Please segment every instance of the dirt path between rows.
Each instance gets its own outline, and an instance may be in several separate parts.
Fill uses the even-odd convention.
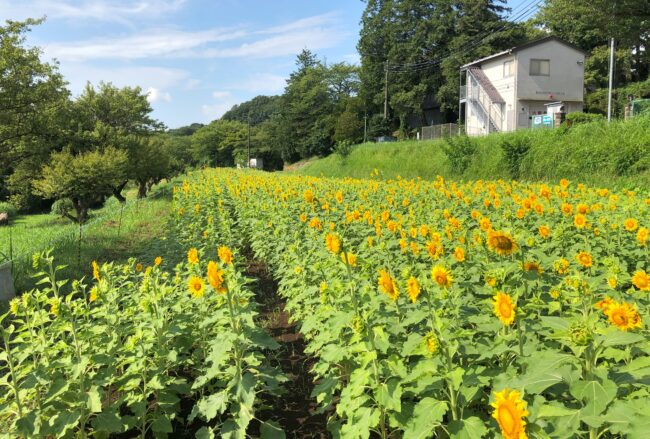
[[[285,302],[278,294],[278,284],[272,277],[264,263],[251,259],[245,275],[256,280],[257,301],[260,305],[260,325],[280,344],[280,348],[272,354],[271,364],[281,369],[289,380],[282,385],[286,391],[281,397],[265,395],[260,395],[268,407],[257,415],[261,420],[273,420],[279,423],[288,439],[309,438],[325,438],[329,437],[326,427],[327,415],[317,413],[318,405],[311,395],[314,386],[310,370],[314,362],[313,358],[304,353],[305,342],[295,323],[290,323],[290,315],[285,309]]]

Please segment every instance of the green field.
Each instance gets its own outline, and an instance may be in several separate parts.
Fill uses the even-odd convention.
[[[335,154],[309,162],[293,172],[317,176],[366,178],[377,168],[387,179],[395,177],[433,179],[438,175],[459,180],[504,178],[534,181],[557,181],[562,178],[598,185],[625,188],[650,188],[650,117],[645,117],[608,124],[604,121],[578,125],[569,129],[541,130],[491,135],[474,139],[475,151],[467,157],[468,165],[463,169],[455,169],[443,149],[446,145],[445,140],[423,141],[409,141],[379,144],[369,143],[356,146],[346,159]],[[514,172],[503,146],[505,142],[522,144],[528,147],[526,153],[517,158]]]
[[[0,227],[0,253],[9,254],[9,240],[10,234],[12,239],[14,266],[14,276],[17,290],[22,291],[33,287],[31,260],[32,254],[51,248],[58,264],[66,266],[62,275],[67,278],[78,278],[91,273],[90,265],[93,260],[102,261],[125,261],[132,257],[150,264],[157,255],[170,253],[167,248],[171,243],[165,238],[165,234],[171,201],[170,194],[166,192],[167,186],[162,185],[149,199],[135,200],[135,191],[130,191],[127,195],[127,203],[123,205],[113,198],[109,199],[103,208],[93,211],[90,220],[82,227],[81,242],[79,240],[79,226],[66,219],[50,214],[21,215],[12,222],[11,227]]]

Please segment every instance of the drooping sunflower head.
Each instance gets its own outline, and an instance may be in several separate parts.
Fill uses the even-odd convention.
[[[432,267],[431,274],[433,281],[443,288],[447,288],[450,287],[453,281],[453,277],[449,271],[444,267],[439,265]]]
[[[516,311],[516,307],[509,295],[502,292],[498,292],[493,298],[494,300],[493,305],[495,314],[504,325],[510,325],[514,322]]]
[[[646,272],[642,270],[638,270],[633,274],[632,279],[632,284],[638,289],[642,291],[650,291],[650,276]]]
[[[224,271],[219,269],[219,267],[217,263],[213,261],[208,262],[208,267],[207,274],[209,283],[214,290],[219,293],[223,293],[227,291],[224,284]]]
[[[521,397],[520,391],[506,389],[494,393],[495,400],[491,405],[494,409],[493,417],[498,423],[502,434],[505,439],[526,439],[527,437],[525,430],[526,422],[524,418],[529,414],[526,408],[526,403]]]
[[[221,263],[225,265],[232,264],[233,258],[233,254],[231,250],[226,246],[220,246],[217,251],[219,259],[220,259]]]
[[[92,262],[93,278],[98,281],[100,280],[100,273],[99,266],[97,262],[93,260]]]
[[[415,277],[410,277],[407,282],[407,289],[408,295],[412,302],[412,303],[416,303],[418,297],[421,291],[421,287],[420,287],[419,283]]]
[[[585,251],[581,251],[576,257],[577,260],[580,266],[587,268],[592,267],[593,263],[593,260],[591,254]]]
[[[188,288],[190,293],[193,298],[199,298],[203,297],[205,289],[205,285],[203,280],[198,277],[194,276],[189,279],[188,284]]]
[[[456,247],[454,251],[454,259],[455,257],[456,261],[461,262],[465,261],[465,253],[462,247]]]
[[[198,250],[195,248],[190,248],[188,251],[187,258],[189,263],[192,264],[197,264],[199,260]]]
[[[328,233],[326,236],[326,246],[327,250],[335,254],[338,254],[340,250],[340,241],[337,235],[333,233]]]
[[[378,285],[381,291],[388,295],[392,301],[396,301],[399,296],[399,289],[395,281],[387,270],[380,270],[379,274]]]
[[[516,243],[512,237],[508,234],[504,232],[492,232],[492,231],[488,233],[488,238],[487,242],[490,249],[500,255],[504,256],[508,256],[517,251],[518,247]]]
[[[528,272],[534,272],[538,274],[538,275],[542,273],[544,271],[543,270],[538,262],[534,261],[526,261],[524,264],[524,270]]]
[[[343,263],[348,265],[351,267],[356,267],[357,263],[357,256],[354,254],[350,252],[341,252],[341,259]]]

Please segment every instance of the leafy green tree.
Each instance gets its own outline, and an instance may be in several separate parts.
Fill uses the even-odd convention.
[[[118,88],[109,83],[101,82],[96,89],[89,83],[73,105],[73,123],[74,130],[70,144],[72,152],[79,152],[97,150],[102,151],[110,146],[125,151],[129,159],[129,165],[122,180],[114,186],[113,195],[122,202],[126,200],[121,193],[129,180],[137,181],[141,189],[151,182],[139,184],[144,175],[159,175],[161,163],[165,163],[168,169],[169,159],[162,156],[160,160],[141,160],[142,157],[152,157],[151,144],[148,138],[164,129],[164,125],[151,117],[152,109],[145,92],[139,87],[128,87]],[[147,195],[144,190],[140,195]]]
[[[359,143],[363,140],[364,130],[363,109],[361,100],[358,97],[348,98],[345,110],[337,118],[334,136],[333,138],[335,142],[348,141],[352,143]]]
[[[191,151],[193,159],[198,165],[213,166],[232,166],[235,164],[234,153],[236,149],[244,149],[247,145],[247,125],[241,122],[225,120],[216,120],[200,129],[193,134],[191,138]]]
[[[627,50],[629,58],[629,81],[642,81],[648,78],[650,70],[650,19],[648,0],[547,0],[541,10],[537,18],[538,22],[556,35],[569,41],[590,52],[598,48],[600,53],[605,51],[610,38],[615,38],[618,48]],[[591,65],[602,71],[599,65]]]
[[[66,199],[70,200],[76,212],[76,217],[69,212],[64,212],[65,216],[76,222],[81,223],[86,221],[90,207],[111,194],[115,185],[125,178],[129,155],[124,151],[110,147],[102,151],[92,151],[74,154],[70,151],[56,152],[52,154],[50,163],[44,166],[41,178],[34,182],[34,191],[43,198],[59,200]]]
[[[255,126],[267,120],[274,114],[280,112],[280,96],[265,96],[259,95],[250,100],[234,106],[221,117],[222,120],[237,121],[248,124],[249,116],[251,125]]]
[[[19,176],[26,176],[38,169],[49,156],[50,152],[59,142],[59,128],[60,118],[68,99],[69,93],[56,64],[42,62],[40,49],[25,46],[25,35],[34,26],[39,24],[43,21],[30,19],[21,22],[8,20],[5,25],[0,27],[0,199],[16,191],[16,181],[21,188],[28,187],[15,201],[22,208],[26,208],[31,200],[29,196],[31,189],[29,181]]]

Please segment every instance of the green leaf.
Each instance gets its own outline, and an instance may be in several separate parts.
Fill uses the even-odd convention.
[[[602,331],[602,334],[598,338],[602,340],[602,344],[606,347],[613,346],[619,346],[633,344],[645,340],[644,336],[640,334],[631,332],[622,331],[616,328],[609,328]]]
[[[377,402],[387,410],[401,411],[401,400],[402,390],[400,382],[398,379],[392,379],[385,383],[381,383],[377,391]]]
[[[427,397],[418,402],[415,406],[412,419],[407,424],[403,438],[406,439],[420,439],[431,436],[435,427],[440,424],[448,408],[446,402],[440,401]]]
[[[92,422],[93,427],[96,432],[114,433],[118,433],[123,431],[124,425],[121,419],[115,411],[112,410],[97,414],[94,418]]]
[[[210,429],[204,426],[199,429],[195,434],[195,438],[198,439],[212,439],[216,436],[214,436],[214,432]]]
[[[158,413],[155,418],[151,425],[151,428],[154,433],[172,433],[173,429],[171,421],[166,414]]]
[[[583,381],[579,381],[573,384],[570,388],[571,394],[578,399],[583,401],[585,405],[582,411],[584,416],[595,417],[601,414],[616,395],[618,388],[615,383],[605,378],[602,382],[597,380]]]
[[[67,431],[76,427],[79,421],[81,414],[77,411],[58,411],[49,421],[49,431],[53,434],[57,436],[63,436]]]
[[[227,407],[227,402],[228,398],[225,392],[220,392],[209,396],[205,396],[198,401],[197,406],[198,412],[204,417],[207,422],[213,419],[219,414],[223,413]]]
[[[450,422],[448,428],[450,432],[450,437],[453,439],[481,439],[488,431],[488,430],[483,421],[477,417],[470,417],[468,418]]]
[[[92,386],[87,393],[87,402],[86,404],[91,413],[98,413],[102,411],[101,396],[97,386]]]
[[[285,439],[286,437],[284,432],[277,422],[271,421],[267,422],[263,422],[260,427],[261,439]]]
[[[540,407],[537,413],[537,418],[557,417],[568,416],[574,416],[581,411],[577,409],[570,409],[562,405],[554,404],[547,404]]]
[[[372,327],[374,336],[374,344],[377,349],[381,352],[385,354],[390,346],[390,343],[387,335],[384,330],[381,326]]]

